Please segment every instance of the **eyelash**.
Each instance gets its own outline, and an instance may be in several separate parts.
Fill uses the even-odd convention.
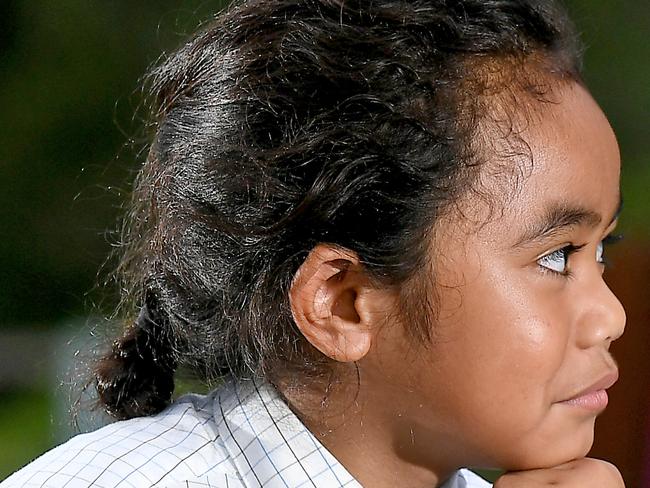
[[[569,258],[576,252],[584,248],[586,244],[579,245],[569,244],[546,255],[541,257],[537,260],[539,269],[543,273],[558,277],[570,278],[573,276],[568,266]],[[539,262],[554,256],[561,257],[564,261],[565,271],[560,272],[543,265]],[[612,235],[610,234],[601,241],[603,248],[607,247],[620,241],[623,237],[623,235]],[[600,262],[605,268],[609,268],[609,263],[605,257],[604,248],[602,257]]]

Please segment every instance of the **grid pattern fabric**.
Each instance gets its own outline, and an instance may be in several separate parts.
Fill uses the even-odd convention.
[[[230,382],[206,396],[186,395],[158,415],[117,422],[90,433],[79,435],[45,454],[1,483],[0,488],[35,487],[68,488],[137,488],[148,487],[171,488],[334,488],[338,487],[357,488],[362,487],[298,419],[269,384],[252,382],[238,383]],[[445,488],[488,488],[490,484],[469,471],[461,469],[445,484]]]

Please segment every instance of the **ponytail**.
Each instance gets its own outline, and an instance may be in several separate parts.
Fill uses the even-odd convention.
[[[147,292],[144,304],[137,319],[113,345],[111,351],[99,361],[95,369],[95,381],[100,402],[107,413],[119,420],[135,417],[151,415],[159,412],[170,403],[174,387],[174,372],[177,366],[169,323],[159,309],[157,299],[151,292]]]

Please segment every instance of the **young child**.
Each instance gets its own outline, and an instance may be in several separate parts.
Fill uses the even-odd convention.
[[[617,368],[607,349],[623,333],[625,313],[602,279],[605,244],[615,225],[620,205],[618,148],[609,124],[581,81],[576,36],[562,10],[549,0],[249,0],[236,3],[152,72],[155,137],[136,182],[121,266],[127,324],[108,355],[96,363],[96,385],[102,407],[120,421],[66,442],[10,477],[1,487],[54,487],[477,487],[491,486],[465,467],[503,469],[496,487],[621,487],[620,473],[606,462],[585,458],[592,444],[595,417],[607,406],[607,388],[617,380]],[[188,395],[172,402],[175,370],[181,366],[222,385],[206,396]]]

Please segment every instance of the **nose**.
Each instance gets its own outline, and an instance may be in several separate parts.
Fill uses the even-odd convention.
[[[601,277],[592,286],[585,290],[585,298],[582,320],[578,332],[578,345],[582,348],[589,348],[601,344],[607,347],[624,333],[626,319],[626,313],[621,303]]]

